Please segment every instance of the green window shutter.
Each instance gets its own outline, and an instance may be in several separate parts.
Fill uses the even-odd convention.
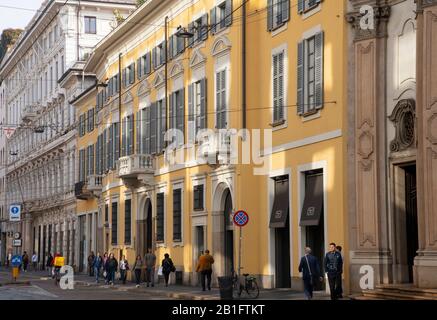
[[[173,51],[174,49],[174,40],[175,36],[173,35],[169,37],[169,50],[168,55],[171,60],[174,56],[175,56]]]
[[[232,15],[232,8],[233,8],[232,4],[232,0],[226,0],[225,15],[225,24],[228,28],[232,23],[233,18]]]
[[[282,23],[286,23],[290,18],[290,0],[281,0],[282,2],[281,8],[282,14]]]
[[[268,0],[267,15],[267,27],[268,31],[271,31],[273,28],[273,0]]]
[[[126,135],[127,130],[126,129],[127,123],[126,118],[123,118],[122,121],[122,139],[121,152],[121,156],[124,157],[126,156],[126,146],[127,142]]]
[[[151,148],[150,144],[151,140],[151,132],[150,134],[151,126],[151,107],[149,106],[150,107],[146,107],[144,111],[145,115],[145,128],[144,132],[145,146],[145,154],[149,155],[150,153],[151,155]]]
[[[122,83],[124,88],[127,87],[128,83],[127,74],[127,68],[124,68],[122,71]]]
[[[306,0],[298,0],[298,14],[302,14],[304,11],[305,2],[304,1]]]
[[[161,121],[160,136],[159,138],[160,142],[160,147],[159,152],[164,151],[162,150],[166,147],[165,146],[164,136],[167,130],[167,113],[166,100],[164,99],[162,104],[160,117]]]
[[[298,45],[298,49],[297,70],[297,111],[298,115],[302,115],[304,112],[304,77],[304,42],[299,42]]]
[[[117,122],[113,124],[114,128],[114,137],[115,141],[114,145],[115,153],[115,161],[119,161],[118,160],[120,157],[120,124],[121,123]]]
[[[140,111],[138,111],[137,113],[136,111],[135,124],[135,132],[136,130],[135,139],[135,146],[136,144],[135,151],[136,154],[141,154],[141,126],[142,123],[140,119]]]
[[[201,28],[201,40],[203,41],[207,40],[208,36],[208,15],[207,13],[203,15],[201,19],[202,23]]]
[[[158,65],[157,54],[157,49],[156,47],[152,49],[152,59],[153,69],[156,69]]]
[[[129,79],[129,83],[132,84],[135,82],[135,63],[132,63],[130,67]]]
[[[325,33],[321,32],[316,35],[315,40],[315,109],[319,109],[323,108],[324,101],[324,88],[323,84],[324,72],[323,62],[324,54],[324,34]]]
[[[141,58],[137,59],[137,75],[138,79],[141,79],[143,75],[143,66],[142,62],[143,60],[144,59]]]
[[[217,7],[214,7],[214,8],[210,10],[210,18],[211,30],[211,34],[215,34],[217,30],[217,17],[216,13],[217,11]]]
[[[192,21],[191,23],[189,23],[188,27],[188,31],[194,34],[195,33],[194,24]],[[188,47],[192,47],[193,46],[195,37],[194,36],[190,38],[188,38]]]
[[[161,47],[162,49],[160,53],[160,64],[158,65],[161,65],[165,63],[165,53],[167,49],[167,45],[164,40],[161,44]]]
[[[157,125],[158,121],[157,116],[157,103],[152,103],[150,107],[150,112],[151,110],[150,117],[150,153],[153,154],[157,153]]]
[[[90,175],[94,175],[94,168],[95,170],[94,165],[94,145],[91,145],[90,148],[90,166],[89,173]]]
[[[216,75],[216,128],[218,129],[222,128],[221,117],[221,92],[220,94],[221,88],[221,72],[217,72]]]
[[[134,123],[135,117],[134,119],[134,114],[131,114],[128,118],[129,134],[128,138],[129,136],[128,142],[129,140],[128,149],[128,155],[132,155],[134,152]]]
[[[186,90],[183,89],[179,90],[179,94],[177,96],[178,98],[176,102],[177,103],[176,116],[176,127],[183,135],[183,137],[185,137],[185,107],[184,100],[185,102],[185,98],[184,94]],[[184,140],[178,142],[179,145],[184,144],[186,138],[181,138]]]
[[[206,129],[207,127],[207,82],[206,78],[205,78],[200,81],[201,94],[200,92],[200,117],[198,127],[196,131],[202,129]]]
[[[194,143],[195,141],[196,130],[195,129],[194,108],[194,89],[195,83],[188,85],[188,140],[190,143]]]
[[[171,93],[169,99],[169,129],[171,129],[175,128],[175,124],[174,126],[176,113],[175,110],[175,93]]]

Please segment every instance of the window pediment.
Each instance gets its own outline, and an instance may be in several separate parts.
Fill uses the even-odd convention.
[[[214,42],[212,47],[212,51],[211,52],[212,56],[216,56],[220,54],[226,53],[226,52],[230,51],[232,44],[231,46],[231,41],[224,35],[217,37]]]
[[[190,59],[190,63],[189,63],[191,68],[195,68],[200,66],[206,63],[206,58],[204,54],[198,49],[194,51]]]

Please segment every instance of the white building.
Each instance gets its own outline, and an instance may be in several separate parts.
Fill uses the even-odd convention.
[[[68,103],[68,98],[86,88],[69,86],[70,93],[59,85],[64,75],[81,65],[95,45],[117,26],[114,9],[125,17],[135,10],[135,0],[78,1],[46,0],[19,39],[14,47],[2,61],[0,67],[0,118],[3,126],[17,127],[11,139],[6,139],[2,129],[0,133],[0,215],[2,238],[5,239],[0,252],[2,262],[6,251],[11,250],[18,252],[27,251],[30,256],[32,251],[38,252],[40,264],[44,266],[47,252],[60,252],[71,266],[77,263],[77,225],[74,186],[76,170],[75,165],[76,121],[74,108]],[[21,223],[8,223],[9,205],[15,203],[22,205]],[[21,232],[22,247],[12,248],[12,232]]]

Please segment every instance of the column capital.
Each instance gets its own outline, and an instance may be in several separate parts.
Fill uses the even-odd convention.
[[[371,12],[360,13],[360,7],[356,7],[353,11],[346,14],[346,20],[352,27],[354,31],[354,41],[359,41],[374,38],[381,38],[387,36],[387,24],[389,20],[391,13],[391,5],[376,5],[374,6],[370,5],[373,9],[373,18]],[[373,28],[369,25],[370,21],[369,19],[373,19]],[[362,22],[368,26],[367,28],[362,28]]]

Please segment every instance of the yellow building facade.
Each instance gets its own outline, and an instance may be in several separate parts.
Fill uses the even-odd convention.
[[[80,254],[84,262],[90,251],[113,252],[118,260],[124,254],[132,265],[136,256],[151,248],[160,262],[168,252],[177,269],[172,281],[194,285],[199,281],[195,269],[199,254],[208,248],[215,259],[213,276],[229,274],[240,266],[242,271],[258,276],[263,287],[302,287],[298,267],[305,246],[312,247],[314,254],[321,259],[330,242],[339,243],[347,253],[346,217],[347,197],[345,169],[346,149],[346,65],[347,43],[344,1],[253,1],[233,0],[163,1],[149,0],[122,23],[95,48],[85,67],[85,74],[96,74],[96,84],[74,100],[78,119],[78,182],[75,189],[78,202]],[[242,230],[240,247],[240,229],[232,224],[232,215],[237,209],[249,213],[249,222]],[[166,142],[164,134],[171,127],[185,133]],[[201,136],[203,129],[210,129],[209,141]],[[219,129],[236,129],[238,138],[229,133]],[[256,147],[255,140],[260,140],[260,148]],[[239,148],[233,149],[235,140]]]

